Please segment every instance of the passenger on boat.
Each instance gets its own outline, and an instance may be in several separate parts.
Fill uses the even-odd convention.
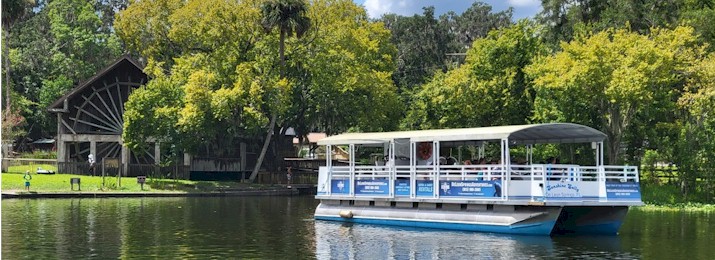
[[[384,158],[386,168],[389,170],[389,169],[393,168],[394,164],[394,161],[393,160],[389,160],[389,158],[390,157],[386,156]]]
[[[547,160],[546,170],[547,176],[559,176],[563,174],[553,167],[559,163],[558,158],[554,157],[549,157]],[[560,180],[560,176],[559,178],[555,177],[548,177],[548,180]]]
[[[504,174],[502,173],[501,160],[499,159],[497,160],[493,160],[491,163],[490,172],[492,176],[492,180],[502,179],[501,178],[501,176]]]
[[[495,191],[494,196],[497,197],[501,197],[501,182],[503,174],[501,164],[501,159],[492,161],[492,165],[491,170],[492,177],[491,179],[494,183]]]
[[[486,158],[482,157],[475,163],[480,167],[476,168],[480,171],[477,172],[478,177],[477,180],[484,180],[484,176],[488,170],[488,167],[484,165],[488,164],[487,163]]]

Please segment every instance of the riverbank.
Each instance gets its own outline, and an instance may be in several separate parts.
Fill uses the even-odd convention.
[[[642,200],[646,205],[638,208],[641,210],[648,211],[675,211],[698,212],[715,212],[715,204],[711,204],[704,201],[697,201],[689,200],[682,196],[678,187],[670,184],[660,183],[641,182],[641,188]],[[704,196],[696,196],[700,198]]]
[[[2,198],[59,198],[78,197],[87,198],[110,197],[171,197],[204,196],[232,196],[281,195],[299,195],[301,191],[294,186],[253,184],[237,182],[199,181],[164,179],[152,179],[148,178],[143,186],[137,182],[137,178],[123,178],[119,179],[115,177],[88,176],[65,174],[39,175],[33,173],[29,192],[24,189],[24,183],[23,174],[2,173]],[[80,184],[73,184],[69,181],[73,178],[80,178]]]

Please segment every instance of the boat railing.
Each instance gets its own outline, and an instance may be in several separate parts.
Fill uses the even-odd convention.
[[[585,166],[562,164],[500,165],[490,165],[419,165],[379,166],[334,166],[325,169],[329,186],[327,194],[343,197],[348,196],[400,197],[421,198],[438,198],[444,200],[456,199],[483,200],[514,200],[523,199],[543,201],[552,200],[603,200],[614,194],[609,193],[609,187],[625,187],[638,189],[639,179],[637,166]],[[459,187],[459,192],[453,192],[454,187]],[[489,191],[478,193],[482,188]],[[334,179],[342,183],[334,184]]]

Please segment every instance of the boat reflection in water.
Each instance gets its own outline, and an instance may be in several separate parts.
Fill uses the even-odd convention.
[[[526,236],[510,236],[506,235],[455,231],[449,231],[415,228],[407,228],[345,223],[337,223],[321,221],[315,221],[316,235],[316,255],[318,259],[453,259],[462,258],[466,256],[480,258],[521,258],[530,256],[551,255],[550,251],[554,251],[551,237]]]
[[[520,259],[549,256],[554,257],[603,257],[624,256],[620,246],[620,238],[616,236],[532,236],[440,230],[436,229],[410,228],[376,225],[346,223],[322,221],[315,221],[316,249],[316,259],[323,259],[487,259]],[[632,254],[628,257],[638,257]]]

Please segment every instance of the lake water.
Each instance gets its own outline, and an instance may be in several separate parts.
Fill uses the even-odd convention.
[[[690,259],[712,259],[715,254],[715,213],[645,212],[631,209],[619,236],[577,236],[555,237],[523,236],[401,228],[366,225],[351,225],[313,220],[312,215],[317,202],[310,196],[291,197],[150,198],[60,199],[2,199],[2,259],[22,259],[153,258],[170,259],[183,258],[208,259],[240,258],[263,259],[521,259],[527,258]]]

